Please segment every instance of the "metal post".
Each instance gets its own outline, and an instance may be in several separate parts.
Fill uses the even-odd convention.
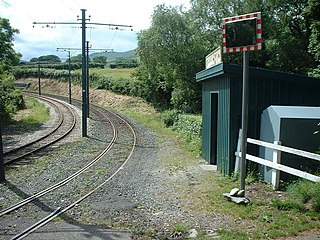
[[[40,74],[40,64],[38,64],[38,94],[41,95],[41,89]]]
[[[86,54],[85,50],[86,40],[86,26],[85,9],[81,9],[82,13],[82,137],[86,137],[87,135],[87,96],[86,91],[87,87],[86,80],[87,80],[86,75],[87,70],[86,69]]]
[[[72,103],[71,98],[71,62],[70,55],[70,51],[68,51],[68,66],[69,64],[68,68],[69,72],[68,80],[69,86],[68,85],[69,89],[69,104],[70,104]]]
[[[0,119],[0,182],[4,182],[5,180],[5,169],[4,162],[3,147],[2,138],[1,121],[1,117]],[[0,106],[0,112],[2,108]],[[1,116],[1,111],[0,114]]]
[[[87,115],[88,119],[90,117],[89,106],[89,41],[85,42],[87,43],[86,51],[87,61],[87,87],[86,89],[87,93],[86,97],[87,95]]]
[[[241,154],[240,175],[240,190],[245,190],[246,165],[247,142],[247,137],[248,115],[248,101],[249,93],[248,89],[249,83],[249,52],[245,51],[243,53],[243,81],[242,102],[242,129],[241,150]]]
[[[2,128],[1,123],[2,119],[1,114],[2,116],[3,103],[1,99],[0,100],[0,182],[4,182],[5,180],[5,172],[4,157],[3,150],[2,133]]]

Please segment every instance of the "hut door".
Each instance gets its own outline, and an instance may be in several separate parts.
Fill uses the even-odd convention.
[[[218,114],[218,94],[217,92],[213,92],[212,94],[211,92],[210,103],[210,119],[211,117],[210,126],[210,164],[216,165],[217,163],[217,140]]]

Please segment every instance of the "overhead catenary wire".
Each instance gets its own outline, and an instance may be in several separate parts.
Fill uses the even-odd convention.
[[[116,31],[115,31],[113,36],[108,47],[109,48],[111,48],[111,46],[114,40],[117,33],[117,28]]]
[[[12,5],[7,2],[3,0],[1,0],[4,4],[10,7],[12,7]]]
[[[33,24],[35,25],[39,24],[44,25],[47,27],[50,27],[50,25],[80,25],[81,23],[82,35],[82,137],[87,137],[87,116],[88,118],[87,107],[88,109],[87,102],[88,99],[87,94],[87,59],[85,51],[86,35],[86,31],[87,25],[107,26],[112,27],[121,27],[125,28],[128,27],[132,28],[132,25],[114,24],[107,23],[89,22],[87,21],[90,21],[90,15],[88,20],[86,17],[86,9],[81,9],[81,14],[82,12],[81,18],[78,17],[78,22],[38,22],[34,21]]]

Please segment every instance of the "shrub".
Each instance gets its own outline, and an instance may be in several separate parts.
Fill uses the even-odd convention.
[[[174,131],[177,131],[182,138],[188,143],[189,143],[190,149],[200,155],[201,153],[201,148],[202,126],[202,119],[200,115],[182,114],[177,110],[169,110],[162,113],[161,117],[164,123],[167,127],[171,127]]]
[[[180,114],[177,119],[173,125],[173,129],[174,129],[186,136],[188,141],[192,141],[200,139],[202,134],[202,121],[201,116],[197,115],[185,114]]]
[[[11,74],[5,73],[1,73],[3,74],[0,74],[0,108],[1,121],[5,122],[9,120],[10,120],[11,116],[19,109],[21,109],[24,107],[24,103],[21,91],[15,89],[14,84],[14,78]]]
[[[180,112],[177,110],[168,110],[161,113],[161,118],[164,123],[166,127],[170,127],[174,125],[174,124],[178,119]]]
[[[122,78],[118,78],[120,79],[112,80],[110,83],[110,90],[114,91],[113,92],[122,94],[126,95],[130,95],[131,91],[130,84],[130,80]]]

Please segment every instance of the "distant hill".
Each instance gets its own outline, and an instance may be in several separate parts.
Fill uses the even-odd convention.
[[[121,52],[108,52],[94,53],[90,54],[90,59],[91,59],[98,56],[106,56],[107,58],[107,62],[112,62],[120,58],[121,58],[137,59],[138,57],[138,56],[135,51],[136,50],[129,50],[131,51]]]

